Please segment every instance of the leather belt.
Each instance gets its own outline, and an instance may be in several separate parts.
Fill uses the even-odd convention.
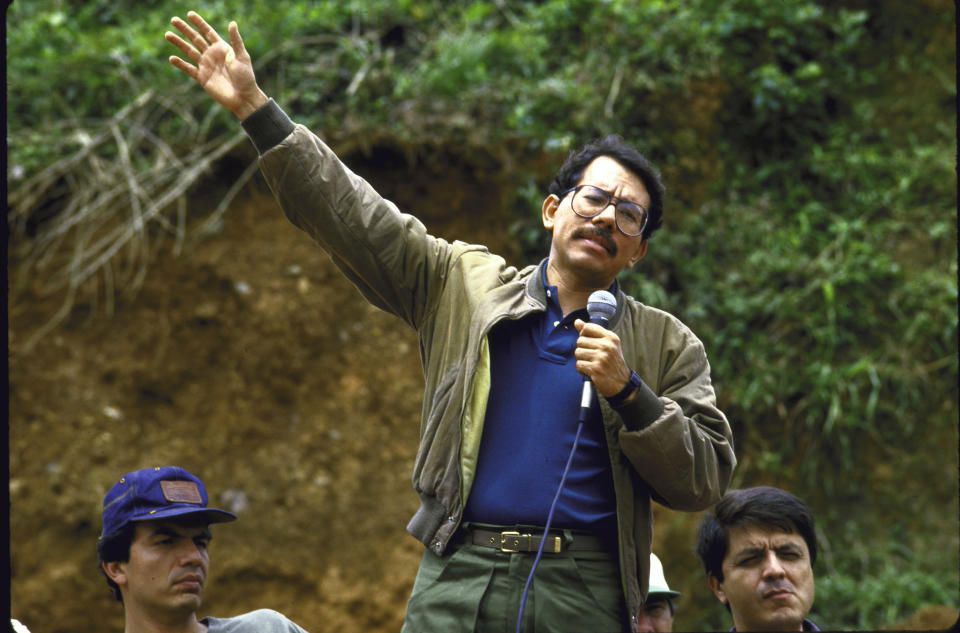
[[[465,543],[491,548],[510,553],[538,551],[545,534],[518,529],[498,530],[471,526],[463,529]],[[568,530],[560,533],[551,533],[546,536],[547,541],[544,545],[543,551],[550,553],[560,553],[566,551],[582,551],[605,552],[610,550],[603,540],[595,536],[583,533],[572,533]]]

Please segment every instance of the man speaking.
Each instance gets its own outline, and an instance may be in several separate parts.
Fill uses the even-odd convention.
[[[633,631],[647,591],[652,528],[652,500],[678,510],[697,511],[712,505],[724,492],[735,464],[730,426],[716,404],[704,346],[676,317],[644,305],[622,292],[615,279],[620,270],[634,266],[646,253],[649,237],[660,226],[664,191],[657,172],[637,150],[611,135],[574,152],[559,170],[542,204],[542,226],[553,234],[548,258],[519,270],[479,245],[445,241],[429,234],[419,220],[399,210],[346,167],[320,138],[290,119],[259,87],[235,21],[228,25],[229,43],[193,11],[164,36],[187,57],[170,56],[171,64],[198,82],[214,99],[237,115],[260,155],[260,167],[288,219],[314,239],[371,303],[398,316],[417,331],[426,385],[413,484],[422,504],[406,528],[426,547],[405,614],[403,632],[507,631]],[[616,306],[607,326],[588,322],[587,299],[598,289],[612,293]],[[581,426],[579,422],[584,376],[593,383]]]

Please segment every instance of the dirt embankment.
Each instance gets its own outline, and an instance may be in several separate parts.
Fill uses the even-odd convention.
[[[102,496],[122,472],[157,464],[180,464],[205,480],[213,502],[238,512],[241,520],[215,529],[211,581],[203,614],[230,615],[257,607],[278,608],[313,631],[397,631],[423,547],[403,530],[418,501],[410,486],[423,384],[414,333],[400,320],[371,307],[307,237],[288,223],[259,177],[229,211],[222,231],[173,257],[167,241],[138,295],[107,318],[90,301],[79,301],[65,322],[26,354],[21,347],[38,325],[53,314],[59,301],[12,293],[9,306],[11,558],[11,612],[35,632],[122,631],[122,608],[111,600],[94,562]],[[429,166],[410,166],[397,154],[380,152],[351,161],[403,208],[415,211],[436,234],[506,247],[499,175],[448,160],[439,175]],[[207,183],[216,191],[229,181]]]
[[[27,353],[22,344],[57,309],[58,301],[12,292],[9,305],[11,612],[35,633],[87,633],[123,630],[122,608],[111,599],[95,565],[100,503],[108,487],[125,471],[160,464],[179,464],[205,479],[213,503],[237,512],[240,521],[215,528],[210,583],[202,614],[226,616],[261,607],[278,609],[313,632],[397,632],[423,547],[403,530],[418,501],[410,486],[423,384],[414,333],[398,319],[370,307],[306,236],[287,223],[263,182],[257,179],[229,210],[221,233],[189,246],[176,258],[165,243],[140,292],[108,318],[90,301],[78,301],[67,320]],[[516,184],[503,167],[475,155],[469,162],[431,151],[432,161],[413,165],[399,152],[379,150],[346,159],[402,209],[414,211],[437,236],[483,243],[519,264],[503,211]],[[673,563],[669,583],[680,592],[678,630],[697,604],[714,604],[690,549],[698,515],[657,510],[654,548]],[[207,182],[210,192],[197,192],[191,210],[201,216],[231,180],[229,172]]]

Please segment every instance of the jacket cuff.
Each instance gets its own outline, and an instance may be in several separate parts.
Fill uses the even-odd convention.
[[[293,131],[295,125],[287,115],[276,103],[272,97],[267,102],[243,120],[241,124],[253,143],[259,154],[262,155],[277,145]]]
[[[664,410],[664,405],[656,394],[641,380],[633,398],[619,406],[613,408],[620,414],[628,431],[638,431],[648,426],[660,417]]]

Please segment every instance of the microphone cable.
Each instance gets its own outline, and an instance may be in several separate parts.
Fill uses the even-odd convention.
[[[579,422],[568,459],[561,477],[560,483],[549,510],[543,536],[540,541],[537,552],[523,590],[518,613],[516,625],[516,633],[520,633],[523,613],[525,608],[525,603],[530,585],[533,579],[535,571],[541,558],[544,547],[557,503],[561,493],[573,459],[583,427],[583,422]]]
[[[543,534],[534,560],[522,593],[516,624],[516,633],[520,633],[523,613],[528,592],[545,545],[556,506],[563,489],[580,437],[584,424],[587,419],[592,398],[595,391],[590,380],[585,376],[577,429],[567,461],[562,474],[560,482],[549,510]],[[604,290],[599,290],[592,293],[589,297],[586,306],[591,324],[595,323],[606,327],[615,314],[616,310],[616,300],[611,292]]]

